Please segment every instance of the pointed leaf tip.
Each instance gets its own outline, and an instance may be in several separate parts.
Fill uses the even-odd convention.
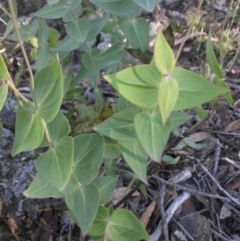
[[[162,32],[163,31],[158,31],[154,49],[154,60],[157,67],[157,68],[161,74],[165,75],[171,73],[172,73],[173,70],[175,65],[175,58],[174,54],[172,50],[168,44]]]
[[[177,81],[174,78],[170,77],[164,77],[161,81],[159,87],[158,95],[158,99],[159,107],[162,118],[163,124],[165,124],[167,120],[174,108],[178,98],[178,95],[179,89]]]

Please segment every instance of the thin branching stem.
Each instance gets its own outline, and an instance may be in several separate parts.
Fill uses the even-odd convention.
[[[8,0],[8,4],[9,6],[10,12],[12,19],[14,28],[20,45],[22,53],[23,53],[24,59],[26,63],[30,76],[30,81],[32,90],[34,90],[34,79],[30,64],[24,47],[23,44],[19,31],[17,25],[17,23],[13,9],[12,1],[10,0]]]

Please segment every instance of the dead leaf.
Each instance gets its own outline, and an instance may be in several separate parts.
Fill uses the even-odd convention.
[[[224,204],[221,209],[220,213],[220,217],[218,218],[223,219],[225,219],[231,216],[232,212],[231,211],[227,206],[227,205]]]
[[[234,131],[235,130],[240,129],[240,119],[238,119],[234,121],[230,123],[230,124],[225,127],[223,131],[226,132]]]
[[[112,199],[112,202],[115,204],[123,198],[127,193],[127,187],[122,187],[120,188],[116,188],[114,191]],[[136,191],[131,195],[134,196],[138,196],[141,194],[137,191]]]
[[[154,211],[157,203],[155,199],[146,209],[142,215],[140,219],[141,222],[144,227],[146,228],[147,225],[151,216],[152,216],[152,214]]]
[[[238,181],[233,184],[227,186],[227,188],[232,189],[239,189],[240,187],[240,181]]]
[[[10,229],[13,234],[16,233],[17,233],[17,232],[19,228],[14,219],[13,218],[9,218],[7,219],[8,223]]]

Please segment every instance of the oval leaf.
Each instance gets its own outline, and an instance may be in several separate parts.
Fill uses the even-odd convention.
[[[89,21],[89,29],[87,39],[87,41],[89,41],[93,39],[100,33],[104,26],[108,18],[108,16],[106,13],[104,16],[99,18],[93,19]]]
[[[144,10],[148,12],[152,12],[157,4],[158,4],[163,0],[134,0],[134,2],[144,9]]]
[[[73,170],[73,174],[78,181],[80,183],[84,185],[88,184],[89,183],[96,177],[103,159],[104,147],[104,138],[98,134],[93,133],[95,134],[85,134],[74,137],[74,161],[72,169]]]
[[[158,95],[158,99],[159,107],[162,118],[163,124],[165,124],[175,105],[178,97],[178,92],[179,92],[178,88],[178,84],[176,80],[174,78],[170,77],[164,77],[161,81],[159,86]]]
[[[103,237],[108,223],[109,217],[109,213],[108,209],[103,206],[99,205],[98,211],[93,223],[89,231],[89,235],[92,237],[97,237],[101,238]]]
[[[104,158],[111,159],[118,159],[121,155],[118,142],[115,140],[105,137],[104,140],[105,138],[105,145],[104,154]]]
[[[122,209],[115,209],[111,215],[109,222],[108,233],[107,233],[109,240],[120,241],[134,241],[146,239],[147,240],[151,238],[149,236],[140,222],[132,213],[126,210]]]
[[[196,106],[200,105],[208,101],[209,101],[218,96],[224,94],[228,91],[228,89],[219,87],[214,85],[202,77],[190,71],[177,67],[176,67],[173,72],[172,76],[178,83],[179,90],[178,99],[174,108],[174,110],[182,110],[192,108]]]
[[[158,109],[157,107],[154,111],[150,111],[142,112],[137,115],[136,114],[135,123],[135,127],[138,138],[143,148],[148,155],[152,160],[156,162],[160,162],[165,146],[166,145],[171,131],[170,128],[170,124],[167,122],[164,126],[162,123],[161,117]]]
[[[73,139],[68,136],[62,139],[56,143],[54,147],[50,147],[47,152],[44,153],[39,156],[35,164],[38,175],[45,181],[56,188],[60,191],[63,191],[67,184],[71,174],[73,161]]]
[[[20,105],[19,105],[17,110],[16,119],[16,128],[14,143],[12,151],[13,156],[20,152],[33,150],[37,148],[40,145],[43,138],[44,131],[42,121],[40,116],[31,112],[29,112],[24,108]]]
[[[210,35],[209,33],[207,42],[206,47],[206,55],[207,61],[210,66],[211,70],[215,73],[218,78],[221,79],[224,77],[223,74],[223,73],[219,65],[213,49],[212,43],[211,40]]]
[[[38,108],[38,114],[47,122],[51,122],[57,114],[60,108],[63,96],[63,78],[61,68],[59,63],[57,59],[55,59],[50,65],[41,70],[35,75],[34,82],[35,86],[34,91],[35,103]]]
[[[182,112],[172,112],[169,118],[171,125],[171,131],[172,131],[176,128],[190,120],[193,116],[187,114]]]
[[[55,118],[54,118],[52,122],[48,123],[48,129],[50,137],[53,142],[56,141],[56,142],[58,141],[69,134],[70,130],[69,122],[68,121],[66,117],[60,112],[58,112],[58,113]]]
[[[79,18],[77,21],[73,21],[69,23],[66,27],[66,31],[68,35],[78,43],[83,43],[86,39],[88,34],[89,22],[87,17],[81,17],[83,18]]]
[[[38,17],[45,19],[55,19],[62,18],[68,12],[69,4],[70,3],[65,3],[65,1],[61,0],[58,3],[54,4],[51,6],[47,4],[42,8],[36,12],[32,14],[33,16]]]
[[[148,157],[139,142],[126,142],[120,141],[119,144],[121,153],[124,159],[133,171],[138,177],[141,180],[145,183],[147,184],[147,174],[146,176],[147,170],[147,163]]]
[[[96,185],[98,188],[100,196],[100,203],[103,204],[104,204],[110,201],[113,194],[114,189],[118,180],[118,176],[106,176],[102,177],[96,177],[92,183]]]
[[[121,26],[124,34],[129,42],[133,48],[139,49],[143,52],[148,49],[149,41],[149,34],[148,25],[145,19],[143,18],[134,18],[132,19],[127,19],[122,22]]]
[[[154,59],[156,66],[160,72],[161,73],[164,75],[168,75],[168,74],[172,73],[173,70],[175,65],[175,58],[174,54],[172,50],[168,44],[162,32],[162,31],[159,30],[157,36],[154,49]]]
[[[96,50],[93,49],[90,51],[85,52],[82,56],[82,61],[83,65],[89,72],[90,73],[91,73],[95,80],[96,81],[97,81],[100,75],[100,67],[98,61],[94,60],[94,57]]]
[[[138,106],[145,108],[154,108],[157,104],[157,92],[158,94],[157,88],[162,78],[162,76],[159,72],[156,67],[147,65],[138,66],[126,69],[117,73],[112,75],[104,76],[107,82],[108,82],[125,98],[132,103]]]
[[[129,108],[114,114],[114,115],[95,127],[94,126],[94,130],[105,136],[109,137],[116,140],[132,142],[132,141],[136,141],[136,135],[134,127],[134,119],[136,115],[136,114],[140,112],[135,108]]]
[[[125,57],[126,53],[126,52],[122,47],[122,43],[117,43],[113,45],[103,53],[101,53],[93,57],[95,61],[97,61],[99,64],[101,69],[103,69],[110,65],[114,64],[115,63],[119,63],[120,60]]]
[[[88,185],[80,187],[80,186],[73,192],[69,193],[71,194],[66,195],[65,200],[68,207],[71,213],[77,222],[77,223],[80,227],[83,234],[84,235],[86,235],[92,224],[97,213],[99,204],[99,192],[97,187],[93,184],[88,184]]]
[[[116,0],[112,1],[100,0],[90,0],[90,2],[91,2],[100,8],[114,15],[121,16],[128,16],[137,12],[139,8],[137,4],[136,4],[131,0]]]
[[[23,194],[27,197],[32,198],[50,198],[48,197],[57,198],[62,198],[64,195],[57,190],[57,189],[46,182],[37,175],[32,182],[28,188]]]
[[[77,49],[81,46],[81,43],[79,43],[74,40],[69,36],[67,34],[63,40],[59,41],[59,43],[53,48],[50,50],[57,51],[71,51]]]

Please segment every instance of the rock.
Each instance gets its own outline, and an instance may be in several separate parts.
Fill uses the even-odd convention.
[[[210,241],[212,240],[211,235],[210,225],[207,219],[203,216],[195,212],[180,218],[178,221],[182,226],[194,240],[199,241]],[[174,223],[171,229],[171,231],[173,238],[172,240],[179,241],[191,241],[191,240],[185,233],[177,224],[178,223]]]

